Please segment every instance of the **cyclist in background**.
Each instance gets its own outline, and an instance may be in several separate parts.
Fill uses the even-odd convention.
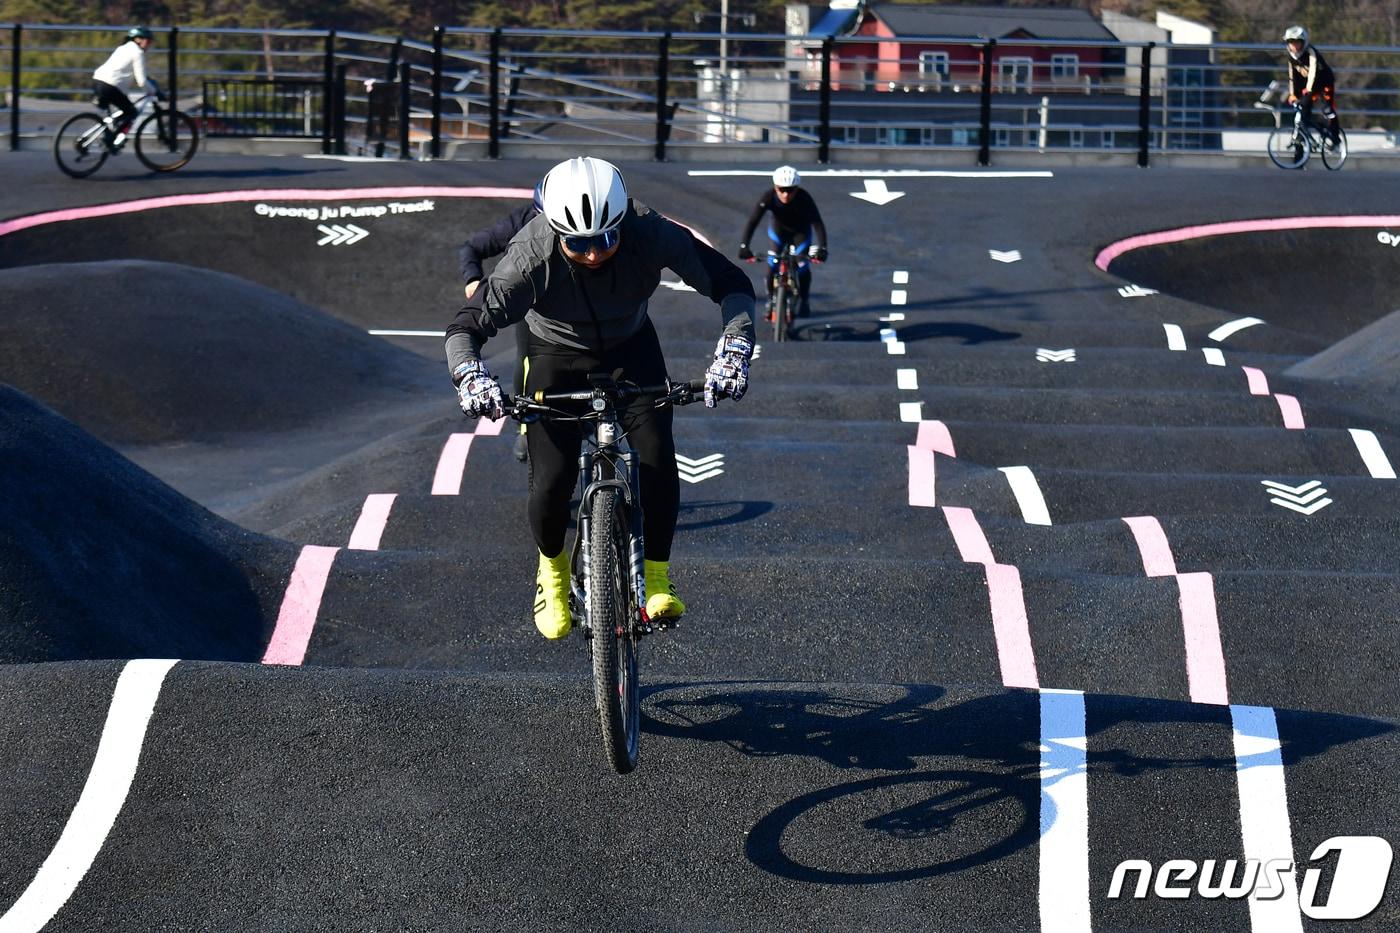
[[[705,377],[705,404],[711,408],[720,398],[740,399],[746,391],[753,344],[753,288],[744,272],[684,229],[629,197],[622,176],[610,162],[577,157],[554,166],[541,183],[542,215],[532,219],[512,240],[505,255],[448,327],[445,350],[462,411],[470,417],[504,417],[504,399],[499,385],[479,357],[483,343],[502,328],[523,320],[528,328],[527,392],[588,389],[588,373],[620,371],[621,379],[643,385],[666,383],[668,372],[647,307],[666,267],[719,306],[723,329]],[[539,553],[534,623],[545,638],[563,638],[570,630],[569,598],[570,560],[565,544],[582,434],[578,424],[545,421],[534,423],[526,436],[529,449],[529,522]],[[640,461],[640,492],[644,507],[644,568],[648,618],[675,620],[686,611],[669,578],[670,551],[679,509],[679,485],[670,408],[654,409],[651,396],[629,402],[619,418]]]
[[[826,231],[815,201],[809,193],[800,187],[801,179],[796,169],[785,165],[772,172],[772,187],[763,193],[747,221],[738,250],[738,258],[754,262],[750,241],[764,213],[771,213],[767,234],[772,244],[768,251],[768,290],[771,297],[778,253],[784,252],[789,244],[796,244],[798,248],[800,302],[797,317],[807,317],[810,313],[809,299],[811,272],[807,259],[820,263],[827,259]],[[810,243],[815,236],[815,247]]]
[[[459,251],[461,273],[465,284],[465,296],[469,301],[484,278],[482,263],[487,259],[503,254],[514,236],[531,220],[541,212],[541,188],[537,183],[531,203],[517,208],[491,226],[477,231],[464,242]],[[513,369],[515,394],[524,394],[528,364],[527,345],[528,328],[522,323],[514,327],[516,346],[516,361]],[[526,427],[523,423],[519,428],[514,449],[516,459],[523,462],[529,457],[525,438]]]
[[[1309,43],[1309,31],[1300,24],[1288,27],[1283,36],[1288,53],[1290,87],[1289,104],[1299,104],[1304,121],[1311,122],[1313,104],[1320,100],[1326,121],[1326,146],[1335,147],[1339,140],[1339,121],[1335,108],[1335,79],[1334,72],[1317,49]]]
[[[98,105],[104,107],[114,107],[120,110],[121,116],[116,133],[109,133],[107,143],[112,152],[120,148],[138,113],[137,109],[123,89],[124,84],[131,82],[138,91],[156,92],[155,82],[148,78],[145,63],[145,54],[152,42],[153,34],[146,26],[135,26],[128,30],[126,39],[93,74],[94,90]]]

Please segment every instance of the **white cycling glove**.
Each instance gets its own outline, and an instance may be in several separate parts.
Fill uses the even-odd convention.
[[[746,392],[748,379],[748,368],[754,345],[748,338],[738,335],[724,335],[718,342],[713,361],[706,372],[704,383],[704,405],[709,408],[715,407],[717,399],[728,397],[738,402]]]
[[[504,401],[500,384],[480,360],[469,360],[458,365],[452,375],[457,387],[459,403],[465,415],[472,417],[488,417],[492,420],[498,420],[505,415]]]

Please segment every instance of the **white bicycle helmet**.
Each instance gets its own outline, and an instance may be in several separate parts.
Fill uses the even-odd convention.
[[[1301,41],[1304,50],[1307,46],[1309,41],[1309,34],[1306,28],[1300,25],[1294,25],[1287,28],[1282,36],[1286,46],[1289,41]],[[1296,59],[1300,56],[1293,53],[1291,49],[1289,51],[1290,56]]]
[[[772,182],[777,187],[783,188],[794,187],[800,185],[800,176],[797,170],[793,166],[784,165],[775,170],[772,175]]]
[[[578,157],[559,163],[548,172],[541,183],[541,209],[551,226],[561,235],[586,237],[605,233],[617,227],[622,221],[628,206],[628,196],[623,178],[616,166],[604,160],[590,157]]]

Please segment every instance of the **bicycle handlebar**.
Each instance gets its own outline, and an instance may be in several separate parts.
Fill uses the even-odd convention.
[[[563,419],[590,420],[600,418],[601,410],[578,413],[560,411],[547,403],[569,401],[586,402],[601,398],[622,401],[646,395],[657,395],[655,407],[660,408],[669,405],[688,405],[703,398],[704,383],[701,379],[687,382],[670,382],[648,386],[620,385],[604,386],[554,393],[539,391],[530,396],[518,395],[510,397],[507,402],[507,415],[517,420],[524,420],[529,416],[551,415]]]

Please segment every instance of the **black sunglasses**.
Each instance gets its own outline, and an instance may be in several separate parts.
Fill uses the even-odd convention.
[[[796,190],[797,186],[778,186],[777,189],[780,193],[788,194]]]
[[[615,228],[600,234],[587,236],[571,235],[562,236],[562,242],[566,249],[576,254],[583,255],[595,249],[599,252],[604,252],[612,248],[618,243],[620,231]]]

